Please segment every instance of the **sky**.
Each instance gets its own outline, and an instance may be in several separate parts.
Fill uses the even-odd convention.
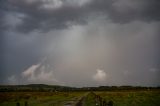
[[[160,7],[160,0],[0,0],[0,76],[0,84],[42,84],[61,85],[78,87],[91,86],[110,86],[114,85],[119,86],[123,85],[142,86],[160,86],[160,29],[160,15],[159,11]]]

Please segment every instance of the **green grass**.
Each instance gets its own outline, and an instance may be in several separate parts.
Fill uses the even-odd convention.
[[[6,92],[2,93],[1,91],[0,96],[0,106],[16,106],[17,101],[18,102],[22,105],[19,106],[24,106],[24,102],[27,101],[29,105],[30,106],[64,106],[65,103],[71,102],[73,103],[78,101],[81,96],[83,96],[84,92],[56,92],[58,93],[50,92]]]
[[[24,102],[26,101],[28,102],[28,106],[64,106],[64,104],[69,103],[75,104],[80,98],[84,96],[83,102],[83,106],[95,106],[97,101],[96,101],[95,97],[96,96],[91,93],[83,92],[0,92],[0,106],[16,106],[17,101],[18,102],[22,105],[19,106],[24,106]],[[141,91],[137,91],[112,91],[94,92],[94,93],[98,95],[108,102],[111,100],[112,100],[114,104],[113,106],[160,106],[160,90]]]
[[[124,91],[120,92],[116,91],[118,92],[96,92],[96,94],[100,95],[102,97],[106,100],[108,101],[111,100],[114,102],[114,106],[160,106],[160,91]]]
[[[93,96],[90,92],[84,99],[83,104],[85,106],[94,106],[96,102],[95,101],[94,94]]]

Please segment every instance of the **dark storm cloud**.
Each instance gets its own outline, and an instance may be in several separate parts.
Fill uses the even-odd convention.
[[[2,70],[6,70],[4,69],[5,67],[5,63],[4,62],[5,58],[4,60],[5,51],[4,53],[5,49],[4,46],[5,44],[4,39],[5,37],[3,32],[6,28],[4,21],[3,23],[3,18],[5,13],[3,9],[3,7],[5,4],[4,0],[1,0],[0,3],[0,18],[1,16],[0,21],[0,65],[1,63],[0,68],[0,74],[1,72],[0,76],[1,78],[0,79],[1,81],[6,78],[5,77],[4,74],[6,73]]]
[[[156,21],[160,20],[159,12],[160,2],[159,0],[151,0],[153,1],[147,0],[140,0],[142,1],[136,0],[117,0],[119,1],[113,0],[92,0],[84,5],[80,6],[73,4],[71,5],[70,6],[68,2],[74,2],[71,0],[67,2],[64,0],[60,0],[63,4],[61,5],[57,8],[45,8],[44,5],[46,3],[41,0],[34,0],[36,1],[30,0],[19,0],[3,0],[1,5],[6,4],[5,6],[2,6],[2,8],[8,11],[15,12],[22,14],[25,16],[21,18],[22,22],[20,25],[18,25],[16,29],[21,32],[29,32],[34,30],[38,30],[45,31],[52,29],[62,29],[67,27],[69,22],[70,23],[75,23],[79,24],[79,23],[83,24],[88,22],[87,21],[88,18],[91,14],[94,18],[95,17],[99,14],[106,16],[106,17],[115,22],[124,23],[136,20],[149,21]]]
[[[22,19],[22,23],[18,26],[17,25],[17,30],[21,32],[29,32],[38,29],[46,31],[52,29],[59,29],[64,28],[67,26],[67,22],[70,22],[83,23],[85,22],[81,20],[81,17],[83,17],[85,13],[85,9],[81,8],[81,9],[74,6],[64,6],[57,9],[45,9],[44,7],[40,7],[44,5],[44,3],[40,0],[38,0],[32,3],[28,3],[27,1],[23,0],[17,0],[11,1],[13,0],[8,0],[9,5],[6,8],[10,10],[12,12],[16,12],[21,14],[21,13],[25,15]]]
[[[107,15],[112,21],[117,22],[124,23],[136,20],[149,21],[151,21],[160,20],[160,16],[159,12],[160,2],[159,0],[126,0],[94,0],[90,5],[91,10],[96,10],[94,11],[102,12],[102,13]]]

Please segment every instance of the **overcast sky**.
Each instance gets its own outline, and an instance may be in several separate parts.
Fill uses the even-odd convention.
[[[160,86],[160,17],[160,0],[0,0],[0,76],[0,84],[25,84],[36,83],[51,84],[81,87],[86,86],[113,85],[157,86]]]

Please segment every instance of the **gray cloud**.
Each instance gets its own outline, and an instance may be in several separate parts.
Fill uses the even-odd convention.
[[[45,64],[39,63],[40,64],[33,65],[27,69],[22,72],[22,76],[25,80],[26,78],[28,82],[31,83],[40,83],[51,84],[56,84],[61,85],[65,84],[61,82],[56,79],[54,73],[50,68],[49,64]]]
[[[81,8],[81,9],[74,6],[69,6],[65,5],[59,8],[55,9],[50,9],[42,8],[40,7],[46,3],[41,0],[38,0],[34,2],[30,3],[24,0],[19,0],[11,1],[13,0],[8,0],[9,5],[6,8],[13,12],[15,12],[19,14],[24,14],[24,17],[21,18],[22,22],[21,25],[17,26],[17,30],[23,32],[29,32],[33,30],[36,30],[41,29],[44,31],[52,29],[59,29],[64,28],[66,27],[68,22],[85,23],[83,22],[85,21],[81,20],[81,16],[83,17],[85,13],[85,9]]]
[[[105,82],[108,76],[107,76],[106,72],[105,72],[102,70],[98,69],[96,70],[97,72],[93,77],[94,80],[100,82]]]
[[[149,21],[160,20],[159,12],[158,12],[160,4],[159,0],[151,0],[153,1],[147,0],[140,0],[142,1],[137,0],[131,1],[133,0],[121,0],[117,1],[111,0],[89,0],[86,3],[82,0],[78,2],[79,1],[71,0],[59,0],[61,1],[53,0],[45,0],[47,1],[41,0],[34,0],[36,1],[30,0],[5,0],[7,1],[2,1],[2,8],[8,11],[19,14],[24,14],[24,17],[21,17],[22,22],[21,24],[17,26],[17,30],[26,33],[24,32],[29,32],[35,30],[41,30],[46,31],[54,29],[62,29],[67,27],[69,22],[70,23],[75,23],[73,24],[80,23],[82,24],[87,23],[88,16],[89,18],[91,14],[92,16],[95,17],[99,14],[103,15],[111,20],[115,22],[122,23],[130,22],[131,21],[138,20]],[[45,8],[45,5],[57,5],[61,5],[57,8],[50,8],[50,6]]]
[[[0,63],[2,63],[0,74],[0,83],[11,83],[10,80],[15,78],[14,84],[18,78],[23,78],[18,84],[31,83],[43,83],[56,84],[62,82],[67,85],[74,86],[86,86],[109,85],[144,85],[155,86],[160,84],[159,76],[160,72],[156,71],[152,72],[153,69],[160,70],[159,57],[160,50],[159,45],[159,37],[160,17],[158,13],[160,2],[157,0],[148,1],[150,0],[118,0],[120,1],[112,0],[87,0],[89,1],[81,0],[78,1],[74,0],[31,0],[0,0],[0,13],[2,17],[0,20],[0,37],[1,43],[0,47],[1,51]],[[92,77],[102,75],[97,73],[97,69],[101,69],[106,75],[105,81],[97,81]],[[39,64],[42,64],[31,73],[29,73],[32,68]]]
[[[153,1],[147,0],[129,0],[117,0],[119,1],[113,0],[95,0],[91,5],[92,9],[91,7],[92,11],[94,8],[95,10],[104,13],[102,14],[107,14],[110,19],[115,22],[122,23],[124,23],[136,20],[149,21],[160,20],[160,17],[158,12],[160,4],[159,0],[151,0]]]
[[[121,24],[113,23],[109,21],[101,20],[95,19],[97,20],[92,20],[86,25],[73,25],[68,29],[60,30],[56,33],[57,37],[51,36],[50,37],[51,40],[47,47],[50,50],[46,60],[45,64],[49,64],[51,69],[61,81],[65,81],[66,85],[76,86],[80,86],[84,85],[87,86],[104,84],[109,85],[122,85],[126,84],[141,85],[154,85],[159,84],[158,71],[151,74],[148,70],[153,67],[159,67],[158,60],[159,62],[158,56],[159,58],[158,51],[158,33],[159,33],[158,29],[159,23],[157,22],[149,23],[138,21],[133,22],[125,24]],[[97,69],[103,69],[107,74],[107,78],[105,82],[98,82],[92,79],[96,73]],[[45,34],[47,35],[51,35],[55,33],[53,30]]]

